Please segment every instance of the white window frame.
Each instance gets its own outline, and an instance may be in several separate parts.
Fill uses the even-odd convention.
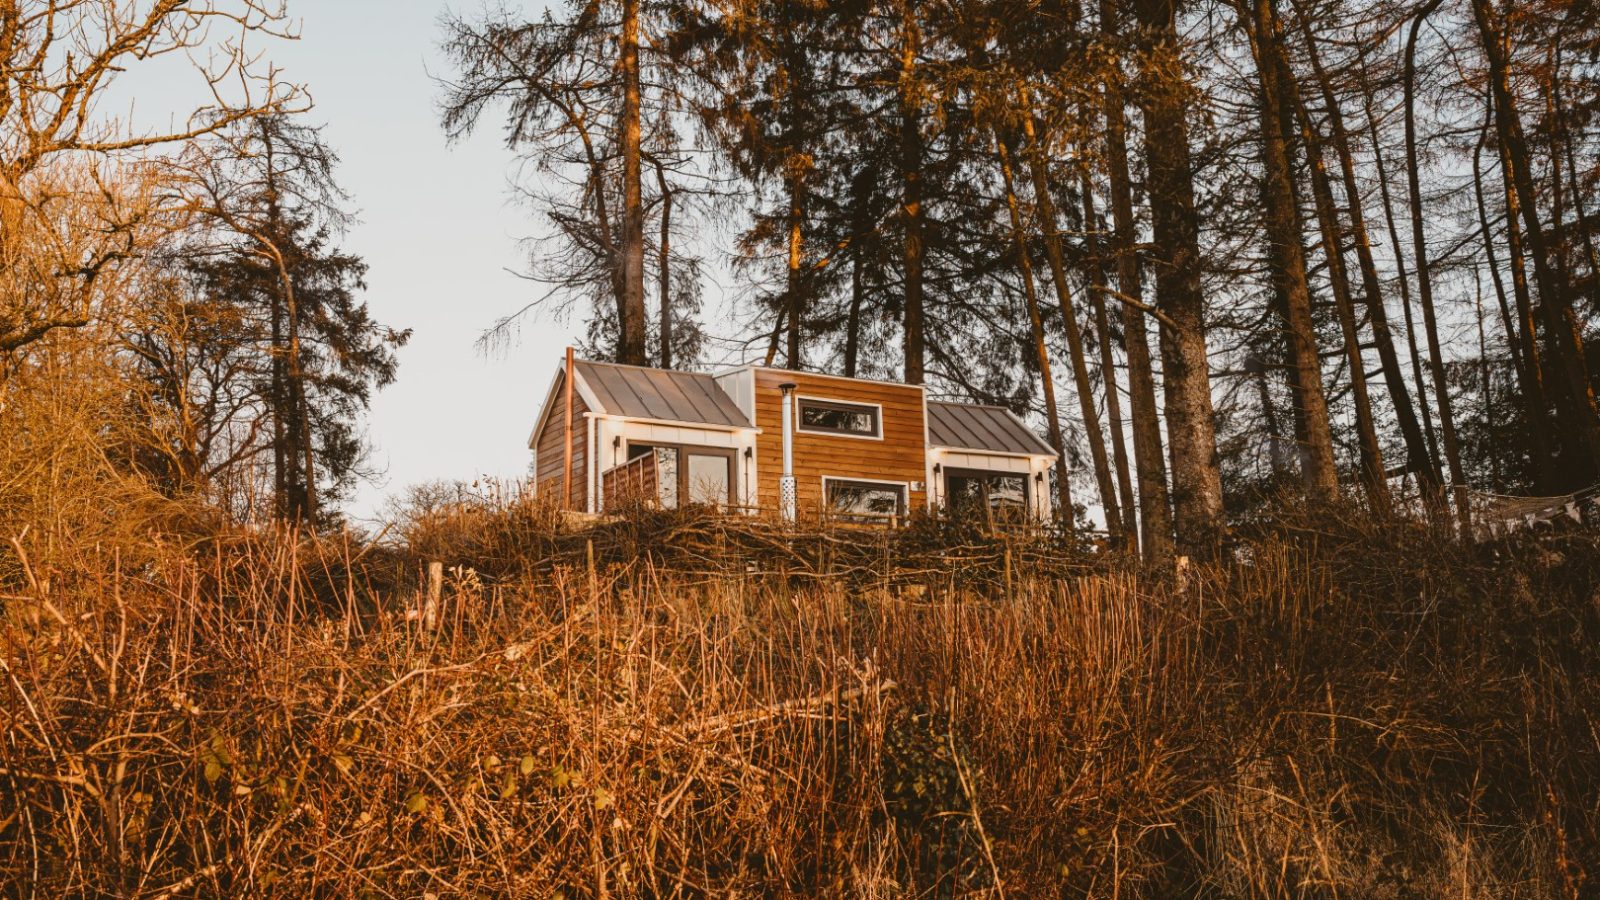
[[[899,488],[901,493],[901,504],[894,514],[897,519],[904,519],[911,514],[910,482],[846,476],[842,475],[823,475],[821,479],[822,486],[821,505],[829,515],[850,516],[855,514],[833,512],[828,490],[829,482],[841,482],[889,486]]]
[[[885,425],[882,404],[848,399],[810,395],[796,395],[794,409],[794,426],[797,433],[827,437],[833,437],[862,440],[883,441],[885,437]],[[876,434],[863,434],[837,430],[811,428],[805,427],[801,407],[808,401],[816,403],[841,405],[873,410],[876,427]]]

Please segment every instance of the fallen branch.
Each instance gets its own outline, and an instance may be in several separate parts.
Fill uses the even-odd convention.
[[[768,706],[726,714],[681,725],[669,730],[676,736],[684,737],[740,727],[773,719],[810,713],[868,696],[876,697],[895,689],[896,683],[891,680],[883,680],[869,687],[855,688],[838,692],[827,692],[809,697],[792,699]]]

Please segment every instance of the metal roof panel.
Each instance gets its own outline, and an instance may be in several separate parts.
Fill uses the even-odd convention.
[[[711,376],[706,374],[580,360],[575,363],[579,375],[595,394],[606,413],[633,418],[714,425],[726,427],[749,427],[750,423],[733,399],[727,395]]]
[[[1008,410],[1003,407],[929,400],[927,404],[928,418],[928,441],[931,446],[997,453],[1056,456],[1056,452]]]

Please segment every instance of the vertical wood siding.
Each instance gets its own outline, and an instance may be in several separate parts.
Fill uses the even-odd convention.
[[[797,396],[881,405],[881,440],[795,431],[794,464],[798,493],[798,510],[801,521],[816,521],[822,509],[822,477],[915,483],[926,479],[926,444],[922,390],[914,386],[834,378],[808,373],[768,369],[755,369],[755,424],[761,429],[756,448],[760,480],[757,498],[763,511],[777,511],[782,464],[782,427],[780,383],[791,381],[798,385]],[[925,490],[908,491],[908,512],[926,507]]]
[[[536,440],[536,473],[537,493],[541,496],[561,499],[564,489],[562,466],[564,459],[562,444],[566,431],[564,400],[566,375],[562,375],[551,395],[556,406],[549,411],[543,428]],[[573,433],[570,437],[572,452],[572,509],[587,509],[587,423],[582,414],[590,411],[579,392],[573,391]]]

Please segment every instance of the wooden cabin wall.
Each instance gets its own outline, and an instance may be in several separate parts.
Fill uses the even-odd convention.
[[[587,420],[582,416],[590,410],[577,390],[573,392],[572,435],[566,434],[565,395],[565,374],[562,374],[551,396],[553,405],[535,442],[536,483],[538,495],[560,499],[563,495],[563,438],[571,441],[571,509],[583,510],[587,508],[588,489],[587,468]]]
[[[776,511],[779,506],[779,483],[783,472],[781,394],[778,385],[791,381],[798,385],[795,395],[881,405],[881,440],[794,431],[794,469],[797,481],[797,509],[800,521],[817,521],[822,507],[822,477],[921,483],[926,479],[926,439],[923,391],[908,385],[837,378],[809,373],[757,368],[755,372],[755,423],[761,430],[756,443],[759,476],[758,502],[763,511]],[[926,508],[926,490],[909,490],[908,512]]]

